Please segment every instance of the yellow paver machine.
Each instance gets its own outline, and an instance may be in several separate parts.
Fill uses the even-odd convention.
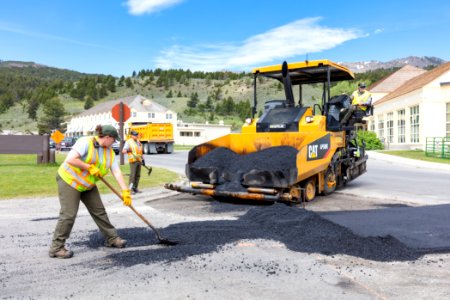
[[[196,146],[189,153],[186,169],[186,174],[191,183],[187,185],[166,184],[165,188],[187,193],[208,195],[218,199],[229,198],[272,201],[293,202],[312,201],[317,194],[328,195],[365,172],[367,157],[364,145],[359,147],[357,143],[354,124],[360,122],[361,118],[352,114],[350,98],[346,95],[330,96],[331,83],[354,79],[353,73],[345,67],[327,60],[315,60],[257,68],[253,70],[254,78],[254,104],[251,116],[242,127],[241,133],[233,133]],[[285,100],[267,100],[264,106],[265,111],[259,118],[255,118],[257,103],[258,80],[260,76],[279,82],[284,86]],[[310,106],[303,105],[303,86],[311,84],[323,88],[321,104],[317,103]],[[294,98],[293,87],[298,86],[298,102]]]

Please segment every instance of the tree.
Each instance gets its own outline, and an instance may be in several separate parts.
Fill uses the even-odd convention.
[[[46,133],[50,134],[52,130],[57,129],[64,132],[66,129],[66,124],[63,125],[65,112],[64,106],[58,97],[55,97],[48,100],[43,106],[43,110],[44,114],[38,122],[38,130],[40,135]]]
[[[7,92],[3,94],[0,93],[0,113],[6,112],[10,107],[14,105],[14,98],[12,93],[8,91],[9,92]]]
[[[131,77],[127,77],[125,80],[125,84],[127,88],[133,88],[133,84],[130,78]]]
[[[92,98],[89,96],[87,96],[86,99],[84,106],[84,109],[87,110],[93,107],[94,106],[94,102]]]
[[[187,106],[190,108],[195,108],[197,105],[199,101],[199,98],[197,92],[191,94],[190,99],[187,103]]]
[[[166,98],[172,98],[173,96],[172,90],[169,90],[169,91],[166,96]]]

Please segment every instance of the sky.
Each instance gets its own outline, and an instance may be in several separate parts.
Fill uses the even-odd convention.
[[[2,0],[0,6],[0,60],[30,61],[48,66],[88,73],[131,76],[132,72],[144,69],[185,69],[205,71],[223,71],[250,72],[253,67],[317,59],[329,59],[336,62],[384,61],[411,56],[433,56],[450,61],[450,0],[353,1],[255,0],[16,0]]]

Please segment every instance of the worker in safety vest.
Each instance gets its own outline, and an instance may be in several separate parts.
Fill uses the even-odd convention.
[[[130,133],[130,138],[126,141],[122,151],[123,153],[128,155],[128,159],[130,167],[129,188],[133,194],[142,192],[138,188],[138,186],[141,174],[141,166],[146,164],[143,158],[142,145],[139,140],[139,136],[138,132],[132,130]]]
[[[357,106],[357,108],[365,112],[366,111],[368,106],[370,106],[372,101],[372,97],[370,92],[366,90],[366,86],[365,83],[361,82],[358,85],[358,89],[352,93],[350,97],[352,101],[352,105]]]
[[[78,139],[59,168],[57,175],[58,194],[61,207],[59,217],[53,237],[52,243],[49,252],[49,257],[64,258],[69,258],[73,256],[73,252],[65,248],[65,242],[69,237],[78,211],[80,199],[84,204],[105,238],[105,245],[109,247],[123,248],[126,244],[126,240],[119,237],[116,229],[110,222],[100,196],[96,183],[100,177],[104,177],[110,170],[122,190],[123,205],[130,206],[132,202],[130,191],[127,187],[111,146],[119,137],[116,129],[110,125],[98,125],[96,128],[96,136],[86,137]]]

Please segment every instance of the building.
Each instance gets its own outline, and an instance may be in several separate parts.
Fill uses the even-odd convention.
[[[180,122],[177,124],[175,136],[175,143],[179,145],[196,145],[231,133],[231,125],[224,125],[222,120],[219,124],[209,124],[208,122],[204,124],[196,123],[186,123]]]
[[[403,68],[390,76],[371,87],[375,92],[373,96],[374,100],[374,114],[368,121],[369,130],[376,132],[378,137],[383,141],[387,149],[425,149],[427,137],[441,137],[450,136],[450,63],[446,63],[426,72],[409,68],[409,77],[397,73],[405,69]],[[395,78],[400,78],[397,83]],[[401,78],[406,81],[401,82]]]
[[[372,104],[376,103],[379,100],[395,90],[405,83],[405,82],[426,72],[427,71],[410,65],[406,65],[397,71],[393,73],[385,78],[377,82],[369,87],[369,90],[372,94]]]
[[[176,113],[157,103],[139,95],[135,96],[108,101],[101,103],[90,109],[85,111],[71,119],[67,127],[66,136],[75,137],[94,134],[95,128],[98,124],[104,125],[109,124],[118,128],[119,124],[112,116],[111,109],[117,104],[121,102],[129,106],[131,113],[131,117],[125,122],[124,127],[125,131],[129,127],[129,123],[172,123],[174,130],[174,138],[175,144],[184,145],[196,145],[227,134],[231,133],[231,125],[224,125],[222,120],[219,124],[182,123],[182,121],[178,121]]]
[[[113,119],[111,111],[113,106],[121,102],[129,106],[131,113],[131,117],[125,122],[124,129],[128,128],[128,123],[135,123],[139,122],[146,123],[171,123],[175,129],[177,122],[177,114],[165,107],[140,95],[137,95],[104,102],[97,105],[72,118],[68,124],[67,128],[66,135],[71,136],[93,135],[95,128],[98,124],[106,125],[107,124],[112,125],[118,128],[119,126],[118,122],[114,119]]]

